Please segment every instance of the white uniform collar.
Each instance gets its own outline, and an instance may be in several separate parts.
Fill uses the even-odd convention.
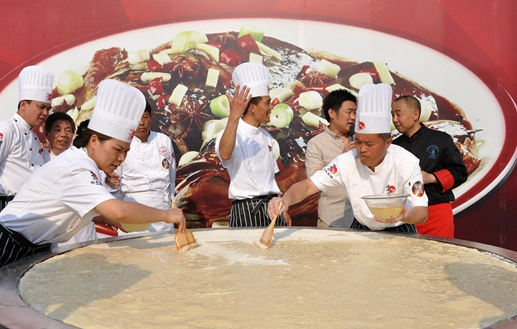
[[[258,134],[260,131],[260,127],[256,127],[247,123],[241,118],[239,120],[239,127],[247,132],[254,134]]]
[[[18,126],[22,129],[29,131],[32,129],[30,126],[19,114],[15,113],[13,117],[13,119]]]

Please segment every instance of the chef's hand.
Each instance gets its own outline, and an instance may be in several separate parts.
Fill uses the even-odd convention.
[[[178,228],[178,232],[185,232],[186,224],[186,220],[182,210],[178,208],[175,208],[167,210],[166,211],[168,215],[168,220],[165,221],[168,223],[173,223],[177,224]]]
[[[354,149],[355,147],[355,143],[356,142],[352,141],[348,143],[343,150],[343,153],[345,153],[349,151]]]
[[[109,174],[106,174],[105,183],[112,188],[118,188],[121,180],[119,175],[115,172],[113,172]]]
[[[271,219],[278,215],[281,211],[287,212],[288,208],[288,205],[282,198],[278,197],[274,197],[269,201],[268,206],[268,214]]]
[[[374,215],[374,220],[376,220],[378,222],[388,224],[395,224],[403,221],[403,219],[407,211],[407,207],[405,205],[401,213],[398,217],[393,216],[392,215],[390,219],[384,219],[379,217],[375,217]]]
[[[245,85],[243,86],[237,85],[235,89],[234,96],[227,95],[229,99],[230,103],[230,112],[229,119],[237,119],[241,117],[244,113],[246,109],[251,98],[250,88]]]
[[[426,184],[438,183],[436,178],[433,174],[426,172],[422,170],[421,172],[423,179],[424,186]]]

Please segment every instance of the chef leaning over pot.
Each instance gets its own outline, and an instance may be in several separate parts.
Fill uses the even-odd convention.
[[[390,85],[385,83],[378,84],[366,83],[360,88],[357,109],[357,114],[355,124],[355,150],[340,154],[325,167],[308,178],[291,186],[281,198],[273,198],[269,203],[268,211],[271,217],[275,216],[279,210],[282,201],[284,210],[311,195],[320,191],[325,191],[332,187],[343,186],[352,205],[354,219],[350,228],[359,230],[376,231],[380,230],[410,234],[418,233],[414,224],[426,222],[428,212],[427,208],[428,199],[423,188],[423,181],[418,159],[412,154],[399,146],[392,144],[391,131],[391,113],[392,89]],[[389,219],[375,217],[361,197],[369,195],[384,195],[401,193],[410,195],[407,200],[410,207],[407,211],[403,210],[398,217],[393,216]]]
[[[49,249],[51,243],[65,242],[93,220],[106,223],[120,227],[119,223],[145,223],[158,222],[177,223],[179,232],[185,230],[185,217],[180,209],[160,210],[137,203],[118,200],[114,198],[99,180],[101,170],[108,174],[112,173],[124,160],[132,139],[145,107],[145,99],[140,91],[124,83],[113,80],[105,80],[99,84],[94,112],[90,122],[84,122],[79,126],[74,145],[54,160],[39,168],[21,188],[14,198],[0,214],[0,267],[26,256]]]
[[[29,178],[35,170],[44,164],[44,159],[41,153],[41,144],[39,139],[32,129],[41,126],[48,116],[51,108],[51,95],[54,75],[45,68],[36,66],[28,66],[23,69],[18,76],[19,100],[17,113],[11,118],[0,122],[0,211],[12,200],[21,187]]]

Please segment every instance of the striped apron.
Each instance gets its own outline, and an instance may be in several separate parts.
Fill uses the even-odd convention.
[[[270,195],[260,196],[252,198],[232,201],[232,205],[229,223],[229,227],[265,227],[269,225],[271,221],[267,211],[268,203],[272,198],[278,195],[271,194]],[[287,226],[287,223],[283,215],[279,215],[274,226]]]
[[[1,267],[24,257],[40,252],[46,251],[50,249],[51,245],[49,244],[40,245],[36,245],[32,243],[25,238],[20,234],[7,228],[0,224],[0,267]]]

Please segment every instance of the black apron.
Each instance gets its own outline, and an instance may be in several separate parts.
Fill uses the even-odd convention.
[[[272,198],[278,196],[275,194],[269,194],[271,195],[260,196],[252,198],[232,201],[232,205],[229,223],[229,227],[267,227],[272,222],[267,211],[268,203]],[[281,213],[277,218],[275,226],[287,226],[287,222]]]
[[[0,224],[0,267],[1,267],[24,257],[40,252],[46,251],[50,249],[51,245],[52,244],[36,245],[29,241],[20,234],[7,228]]]
[[[13,201],[14,196],[4,196],[0,195],[0,210],[1,212],[12,199]]]

